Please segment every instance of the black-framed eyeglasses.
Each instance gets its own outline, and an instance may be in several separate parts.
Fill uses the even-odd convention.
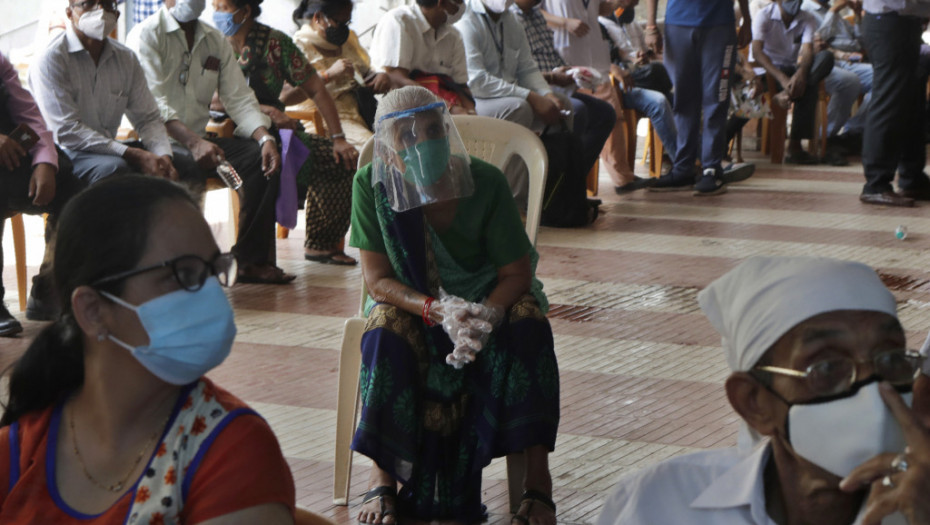
[[[873,374],[895,386],[909,385],[916,379],[925,357],[912,350],[901,349],[879,353],[866,360],[858,360],[848,357],[838,357],[815,362],[802,371],[793,369],[771,366],[757,366],[753,370],[777,374],[805,380],[811,392],[819,396],[827,396],[839,394],[848,391],[857,380],[859,363],[871,363],[873,367]]]
[[[85,1],[75,2],[70,4],[71,7],[78,7],[84,11],[89,11],[97,9],[98,7],[113,12],[117,12],[117,2],[112,0],[83,0]]]
[[[121,280],[143,273],[162,268],[170,268],[174,277],[179,285],[184,289],[192,292],[200,290],[209,276],[216,276],[221,285],[228,287],[233,286],[237,279],[238,264],[233,253],[219,253],[212,261],[208,261],[196,255],[184,255],[153,265],[121,272],[95,281],[91,286],[96,286]]]
[[[182,86],[186,86],[189,78],[189,73],[191,65],[191,55],[189,51],[185,51],[182,56],[182,67],[179,74],[179,81]]]

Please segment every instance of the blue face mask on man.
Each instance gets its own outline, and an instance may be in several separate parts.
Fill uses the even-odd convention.
[[[136,306],[106,292],[99,292],[114,302],[136,313],[149,338],[149,344],[144,346],[133,346],[111,335],[106,336],[116,344],[126,349],[151,373],[165,382],[177,385],[189,384],[223,362],[230,352],[236,333],[233,310],[216,277],[209,277],[198,291],[192,292],[183,289],[163,295]]]
[[[218,12],[219,11],[213,13],[213,17],[214,23],[218,30],[226,36],[232,36],[236,34],[242,25],[244,21],[237,23],[234,20],[235,15],[240,11],[238,9],[232,13]]]

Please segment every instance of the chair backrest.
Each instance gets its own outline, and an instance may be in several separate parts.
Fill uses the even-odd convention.
[[[529,174],[528,206],[525,230],[531,242],[535,247],[540,218],[548,164],[548,158],[543,144],[533,132],[518,124],[495,118],[470,115],[453,115],[453,120],[469,154],[479,158],[502,170],[514,155],[519,156],[526,164]],[[359,167],[372,161],[374,137],[366,142],[360,153]]]

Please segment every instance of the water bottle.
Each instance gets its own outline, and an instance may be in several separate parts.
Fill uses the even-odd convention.
[[[232,190],[237,190],[242,186],[242,181],[236,170],[234,168],[228,161],[224,160],[216,168],[217,173],[221,180]]]
[[[902,241],[906,239],[908,234],[908,230],[906,226],[900,224],[895,231],[895,238]]]

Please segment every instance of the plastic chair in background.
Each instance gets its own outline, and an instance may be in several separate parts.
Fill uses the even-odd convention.
[[[548,165],[548,158],[543,144],[534,133],[520,125],[503,120],[480,116],[454,115],[453,119],[468,153],[502,169],[515,154],[526,163],[529,175],[528,207],[525,229],[531,243],[535,246],[541,211]],[[362,279],[358,314],[346,321],[339,363],[336,435],[335,440],[334,505],[348,505],[351,476],[352,451],[350,446],[356,423],[359,397],[359,374],[361,362],[360,342],[368,319],[364,308],[368,290]],[[507,464],[510,505],[514,512],[519,505],[525,467],[522,454],[507,456]],[[359,167],[372,161],[374,140],[372,137],[360,151]]]

